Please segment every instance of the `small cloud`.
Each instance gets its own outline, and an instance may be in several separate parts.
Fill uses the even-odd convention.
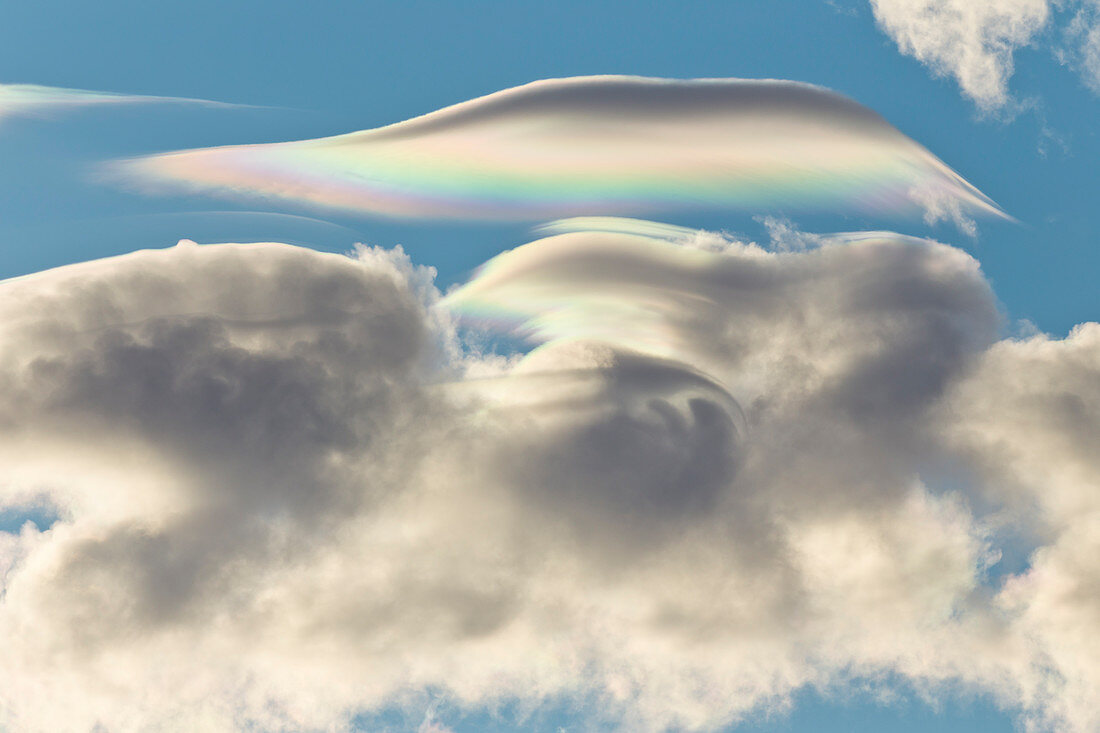
[[[126,104],[159,104],[163,103],[197,105],[230,108],[236,108],[249,106],[210,101],[202,99],[140,95],[63,88],[29,84],[0,84],[0,119],[16,116],[41,116],[60,111],[92,106]]]
[[[877,24],[896,44],[901,52],[918,60],[937,76],[953,78],[964,95],[976,104],[982,113],[1007,117],[1031,108],[1035,103],[1014,98],[1010,89],[1016,51],[1037,44],[1048,45],[1056,60],[1079,73],[1088,88],[1100,94],[1100,0],[869,0]],[[1060,45],[1050,46],[1052,36],[1060,38]]]
[[[1046,27],[1050,15],[1049,0],[870,0],[873,13],[878,24],[895,42],[902,53],[915,58],[928,67],[937,75],[953,77],[964,94],[986,112],[1003,111],[1010,107],[1012,101],[1008,88],[1008,81],[1013,73],[1015,51],[1027,45]]]
[[[764,216],[755,219],[764,226],[769,236],[771,250],[778,252],[801,252],[820,245],[828,239],[820,235],[802,231],[788,218]]]
[[[835,12],[839,14],[851,17],[857,17],[860,13],[860,8],[854,3],[860,0],[826,0],[827,5]]]

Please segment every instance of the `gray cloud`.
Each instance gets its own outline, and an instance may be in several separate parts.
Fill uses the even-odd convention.
[[[1048,0],[888,0],[870,0],[877,23],[895,40],[903,53],[915,57],[940,76],[954,76],[963,93],[985,110],[1003,108],[1009,103],[1008,80],[1013,74],[1013,53],[1028,44],[1047,24],[1051,12]]]
[[[1075,13],[1064,29],[1063,36],[1064,46],[1057,51],[1058,58],[1079,73],[1086,84],[1096,93],[1100,93],[1100,3],[1095,0],[1080,0]]]
[[[1073,642],[1089,628],[1095,568],[1087,515],[1096,468],[1079,434],[1096,422],[1094,329],[1086,326],[1066,340],[994,343],[997,317],[992,296],[973,258],[945,245],[882,233],[826,237],[807,249],[777,253],[712,235],[619,221],[602,233],[583,228],[522,247],[489,267],[459,296],[540,298],[561,316],[535,330],[544,345],[516,360],[465,352],[426,273],[399,254],[364,249],[347,258],[277,244],[185,246],[62,268],[0,284],[0,507],[46,502],[60,518],[51,528],[0,534],[1,722],[15,729],[339,729],[357,712],[421,704],[430,689],[459,706],[568,697],[593,702],[607,722],[629,729],[711,729],[786,700],[795,689],[891,676],[934,696],[947,685],[986,692],[1041,719],[1085,731],[1095,720],[1082,695],[1095,678],[1087,647]],[[1046,501],[1026,522],[1035,547],[1031,570],[995,583],[988,577],[1006,515]],[[952,487],[932,479],[945,454],[972,467],[975,485]],[[1056,493],[1041,467],[1060,455]],[[597,307],[610,287],[619,309]]]

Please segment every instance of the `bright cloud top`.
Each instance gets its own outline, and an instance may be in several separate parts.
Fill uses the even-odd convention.
[[[397,253],[363,249],[350,258],[280,244],[183,246],[76,265],[0,283],[0,508],[60,517],[53,526],[0,534],[0,727],[28,730],[338,730],[358,713],[442,703],[464,707],[568,699],[592,706],[594,719],[632,730],[711,729],[784,703],[801,687],[828,690],[855,680],[877,692],[891,679],[935,697],[948,688],[985,693],[1038,724],[1083,732],[1100,724],[1091,696],[1100,679],[1091,631],[1096,614],[1097,462],[1089,438],[1100,426],[1100,330],[1085,324],[1067,338],[996,342],[996,302],[974,259],[947,245],[882,233],[825,238],[818,247],[781,252],[652,223],[601,219],[557,224],[556,234],[501,257],[451,300],[503,301],[526,322],[537,307],[565,314],[522,359],[483,358],[462,348],[426,272]],[[944,457],[974,477],[961,487],[924,475]],[[996,563],[1026,536],[1031,569],[1002,571]],[[606,328],[565,317],[575,307]]]
[[[723,79],[682,81],[607,76],[546,80],[503,91],[386,127],[316,140],[202,149],[164,154],[117,164],[124,175],[148,182],[188,184],[197,189],[273,197],[372,215],[477,219],[545,219],[588,214],[630,214],[665,210],[714,208],[826,210],[841,209],[890,213],[922,211],[935,218],[973,213],[1001,214],[992,202],[926,150],[871,111],[827,90],[795,82]]]

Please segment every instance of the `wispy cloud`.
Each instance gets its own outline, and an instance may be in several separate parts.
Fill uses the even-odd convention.
[[[1010,80],[1014,72],[1014,55],[1020,48],[1039,43],[1045,44],[1060,60],[1078,71],[1087,85],[1100,92],[1100,3],[1093,0],[869,0],[878,25],[895,41],[901,52],[915,58],[930,68],[936,75],[954,78],[962,92],[985,113],[1011,111],[1019,105],[1010,91]],[[1050,26],[1059,26],[1060,40],[1051,41]]]
[[[63,88],[30,84],[0,84],[0,120],[13,116],[42,116],[70,109],[102,105],[163,103],[180,104],[190,104],[221,107],[238,107],[245,106],[200,99],[173,97],[137,95]]]
[[[955,78],[963,92],[982,108],[988,110],[1002,108],[1009,103],[1008,80],[1013,71],[1013,53],[1027,44],[1045,27],[1050,15],[1049,0],[870,0],[875,17],[880,25],[895,41],[903,53],[915,57],[938,74]]]
[[[1084,0],[1079,6],[1064,30],[1064,45],[1058,52],[1059,59],[1072,68],[1076,69],[1088,86],[1095,92],[1100,94],[1100,0]]]
[[[418,217],[542,219],[589,214],[632,214],[664,210],[717,208],[867,211],[897,214],[924,210],[935,218],[1002,213],[992,202],[935,157],[866,107],[819,87],[784,81],[712,80],[678,81],[628,77],[585,77],[543,81],[503,91],[387,127],[316,140],[183,151],[119,163],[115,171],[149,185],[183,185],[195,190],[269,197],[375,215]]]

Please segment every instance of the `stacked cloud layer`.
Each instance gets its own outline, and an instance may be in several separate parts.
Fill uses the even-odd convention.
[[[833,238],[805,251],[780,252],[652,224],[603,221],[594,232],[583,224],[504,256],[445,302],[527,325],[536,305],[560,316],[529,328],[543,344],[516,362],[465,353],[427,276],[398,254],[365,249],[347,258],[278,244],[186,246],[72,266],[0,284],[0,504],[60,517],[56,524],[0,535],[0,646],[0,726],[21,730],[336,729],[361,712],[427,707],[426,689],[459,706],[572,699],[628,730],[707,729],[785,704],[796,690],[861,681],[877,693],[892,683],[939,696],[948,686],[983,693],[1039,725],[1086,732],[1100,723],[1091,693],[1100,682],[1089,630],[1095,625],[1100,466],[1087,438],[1100,428],[1100,326],[1083,325],[1068,338],[997,342],[994,298],[974,259],[950,246],[888,234]],[[1020,544],[1031,565],[1022,570],[997,564]],[[967,481],[947,482],[944,464],[967,468]]]
[[[769,340],[800,339],[787,347],[814,354],[814,364],[805,377],[818,378],[837,369],[851,368],[845,360],[828,356],[834,343],[861,342],[868,355],[880,350],[891,363],[882,365],[884,380],[910,380],[931,389],[942,382],[941,368],[967,350],[982,346],[995,330],[995,317],[988,307],[980,307],[989,297],[984,286],[973,282],[977,263],[960,251],[931,246],[927,241],[886,232],[868,232],[819,237],[817,247],[806,252],[771,253],[754,246],[732,243],[717,235],[632,220],[606,219],[558,222],[547,229],[560,232],[499,255],[480,268],[473,280],[447,296],[445,303],[469,324],[506,330],[539,343],[561,339],[598,340],[624,348],[691,362],[728,384],[762,383],[774,377],[781,365],[759,360],[772,350],[754,342],[747,334],[766,331]],[[862,305],[868,297],[879,298],[879,308],[906,315],[915,297],[923,301],[920,318],[939,311],[941,320],[914,322],[908,332],[911,354],[884,347],[882,341],[895,336],[880,327]],[[914,275],[880,277],[884,269],[901,263],[914,268]],[[868,281],[851,292],[835,292],[836,280]],[[908,395],[916,403],[928,397],[920,391]],[[862,381],[861,390],[874,390],[876,381]],[[823,276],[831,279],[825,293],[818,283]],[[787,336],[788,326],[801,335]]]
[[[726,208],[890,212],[924,211],[930,218],[952,217],[962,221],[972,213],[1003,215],[991,201],[926,150],[870,110],[827,90],[797,82],[724,79],[683,81],[607,76],[546,80],[502,91],[386,127],[316,140],[183,151],[123,162],[115,167],[124,177],[231,193],[274,197],[308,204],[382,216],[529,220],[581,215]]]

